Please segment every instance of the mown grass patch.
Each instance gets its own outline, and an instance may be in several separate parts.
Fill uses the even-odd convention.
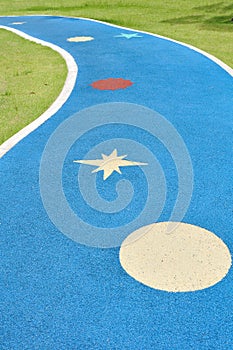
[[[214,55],[229,65],[233,67],[232,37],[233,33],[233,5],[231,0],[220,1],[186,0],[169,1],[165,0],[79,0],[50,0],[46,1],[42,0],[29,0],[14,1],[0,0],[1,15],[45,14],[92,18],[140,30],[148,31],[162,35],[193,45]],[[0,128],[0,140],[3,141],[32,120],[38,117],[53,101],[60,91],[66,75],[66,68],[64,63],[57,53],[35,44],[29,43],[22,39],[18,38],[13,34],[6,33],[1,29],[0,34],[0,48],[2,55],[0,63],[0,101],[1,105]],[[27,74],[22,73],[26,71],[31,71]]]
[[[66,65],[62,57],[57,53],[48,48],[42,46],[28,41],[2,29],[0,31],[1,45],[5,44],[6,50],[1,49],[0,62],[0,144],[15,133],[42,114],[50,105],[55,100],[62,88],[67,74]]]

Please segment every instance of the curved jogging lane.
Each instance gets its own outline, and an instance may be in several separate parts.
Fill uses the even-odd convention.
[[[0,183],[1,277],[0,281],[1,349],[100,349],[219,349],[231,349],[233,341],[232,302],[233,298],[231,258],[233,248],[232,229],[233,225],[232,208],[233,191],[232,136],[233,70],[212,56],[190,46],[162,37],[83,18],[41,16],[0,17],[0,27],[58,51],[66,60],[68,74],[63,90],[51,107],[40,117],[0,146]]]

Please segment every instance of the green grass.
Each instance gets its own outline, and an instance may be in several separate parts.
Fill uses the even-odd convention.
[[[50,49],[28,41],[4,30],[0,30],[0,35],[1,47],[0,64],[0,144],[43,113],[56,98],[63,87],[67,72],[65,62],[61,56]]]
[[[194,45],[214,55],[229,65],[233,67],[232,39],[233,25],[233,4],[231,0],[224,1],[214,0],[210,1],[200,0],[183,0],[179,1],[157,0],[97,0],[93,1],[87,0],[72,0],[46,1],[42,0],[32,1],[14,1],[0,0],[1,15],[46,14],[87,17],[96,19],[136,29],[152,32]],[[7,34],[1,29],[0,34],[0,49],[3,54],[0,59],[0,104],[1,108],[0,127],[0,141],[3,141],[32,120],[38,117],[53,101],[58,94],[65,79],[66,73],[65,63],[58,55],[50,50],[16,37],[14,34]]]

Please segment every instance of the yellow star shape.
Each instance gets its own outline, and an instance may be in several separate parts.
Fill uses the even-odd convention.
[[[119,156],[117,155],[117,151],[115,148],[112,153],[109,155],[102,154],[102,159],[90,160],[76,160],[73,162],[89,165],[96,166],[98,167],[91,172],[95,173],[101,171],[105,172],[104,173],[103,178],[105,180],[115,171],[121,174],[120,166],[121,167],[134,166],[147,165],[147,163],[137,162],[126,160],[124,159],[128,156],[126,155]]]

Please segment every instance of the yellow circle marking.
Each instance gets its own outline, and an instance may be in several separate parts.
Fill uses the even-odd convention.
[[[177,223],[163,222],[142,227],[128,236],[122,244],[120,251],[120,261],[122,266],[129,275],[138,281],[152,288],[172,292],[186,292],[200,290],[212,286],[224,278],[231,266],[231,255],[228,248],[221,239],[211,232],[197,226],[183,223]]]
[[[67,39],[67,41],[72,42],[85,42],[94,40],[94,38],[93,37],[85,36],[79,36],[75,37],[72,37]]]

